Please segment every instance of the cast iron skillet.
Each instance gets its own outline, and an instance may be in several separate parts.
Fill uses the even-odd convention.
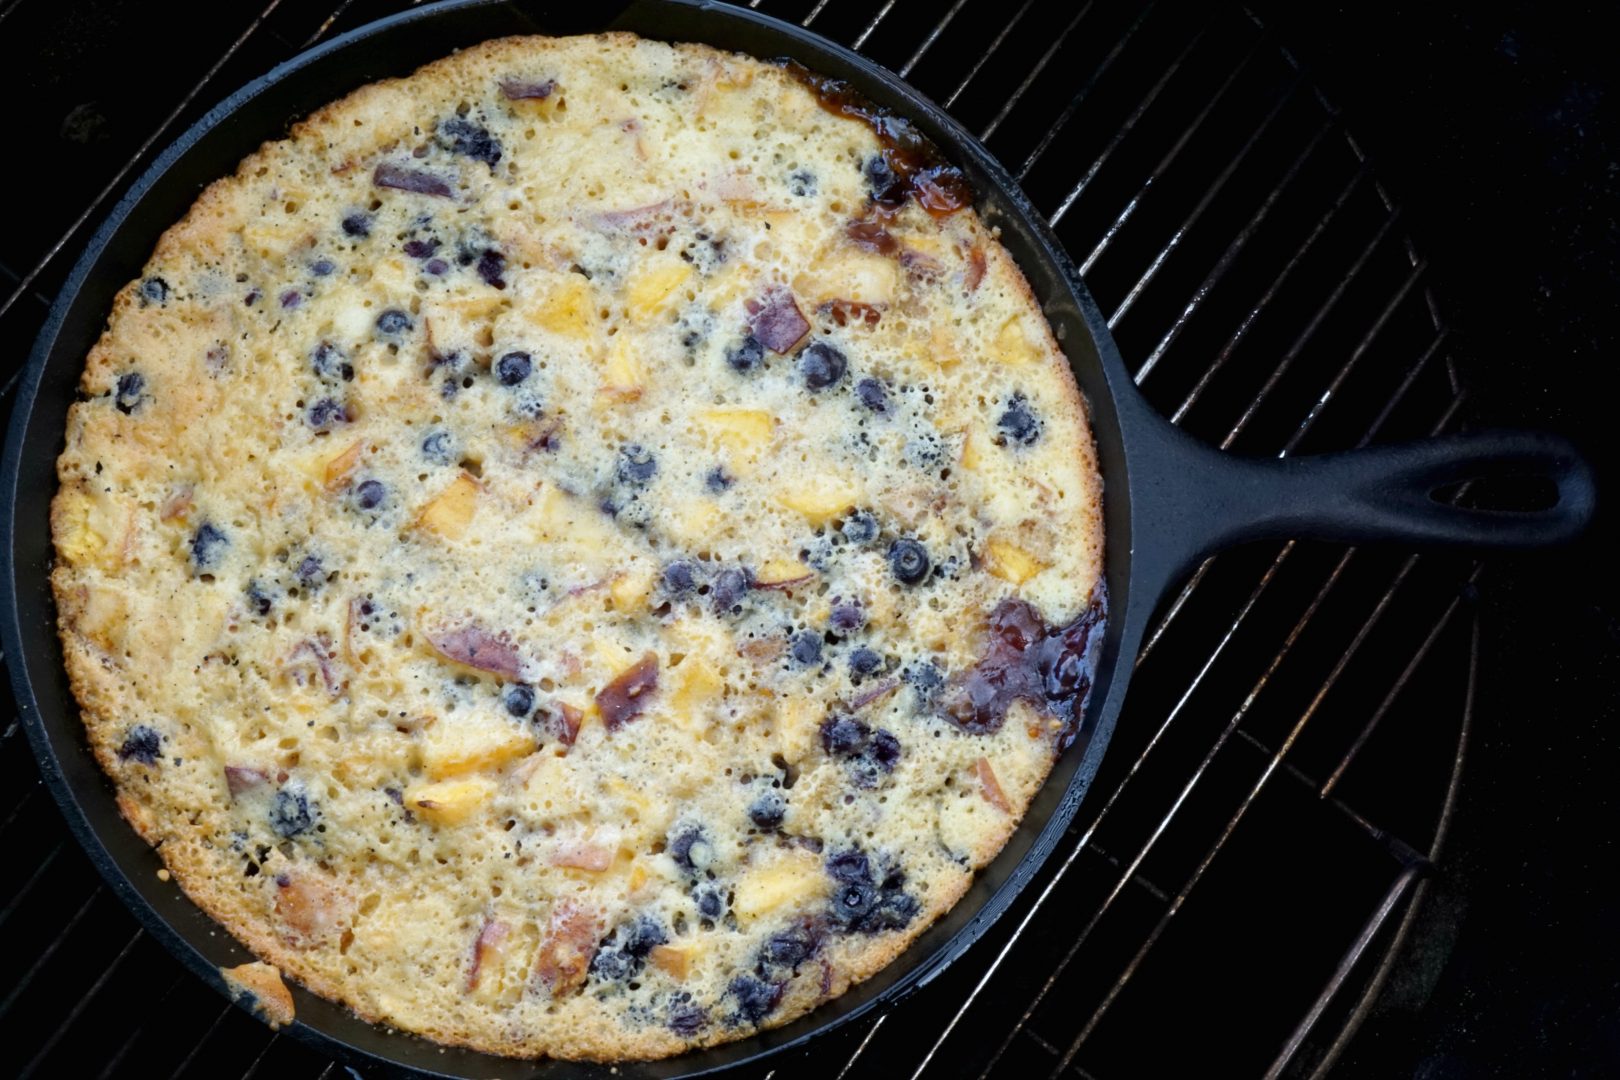
[[[1107,625],[1080,737],[1058,763],[1011,840],[959,904],[880,974],[791,1024],[730,1044],[667,1061],[617,1067],[618,1077],[685,1077],[757,1060],[878,1007],[890,1005],[938,975],[998,918],[1041,866],[1077,810],[1110,738],[1144,626],[1164,591],[1204,555],[1237,542],[1270,537],[1312,537],[1342,541],[1521,549],[1574,539],[1593,514],[1594,492],[1589,468],[1563,440],[1529,433],[1480,434],[1301,459],[1246,459],[1225,455],[1192,440],[1158,417],[1137,393],[1096,306],[1052,233],[1007,173],[969,133],[887,71],[800,28],[709,0],[630,0],[590,4],[513,0],[454,0],[377,21],[284,64],[221,103],[156,160],[93,238],[54,305],[24,373],[8,435],[0,491],[4,647],[18,705],[48,783],[75,834],[110,885],[150,931],[198,975],[223,988],[217,967],[244,962],[249,955],[172,885],[158,881],[159,858],[119,817],[109,783],[91,757],[63,670],[48,579],[51,551],[47,511],[67,413],[87,351],[102,330],[115,290],[138,274],[161,232],[183,215],[200,189],[295,119],[377,78],[404,74],[455,49],[501,35],[627,29],[651,38],[702,42],[764,58],[791,57],[815,70],[847,81],[871,99],[914,121],[971,180],[984,215],[1027,275],[1088,399],[1105,489]],[[319,1050],[355,1064],[387,1063],[451,1076],[607,1076],[606,1066],[520,1062],[459,1050],[365,1024],[338,1006],[295,988],[298,1019],[292,1031]],[[1441,484],[1505,474],[1541,476],[1557,487],[1557,505],[1527,514],[1460,510],[1430,497]]]

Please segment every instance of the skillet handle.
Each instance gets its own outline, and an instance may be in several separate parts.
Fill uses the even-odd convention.
[[[1583,532],[1595,515],[1596,491],[1591,466],[1568,441],[1553,435],[1520,431],[1488,431],[1312,456],[1276,458],[1245,457],[1217,451],[1161,421],[1156,429],[1162,443],[1146,493],[1152,512],[1141,522],[1152,531],[1143,540],[1151,546],[1159,528],[1179,532],[1187,539],[1161,546],[1172,575],[1213,552],[1246,541],[1271,538],[1319,539],[1352,543],[1391,542],[1411,547],[1456,547],[1480,549],[1524,549],[1569,544]],[[1446,485],[1502,477],[1540,477],[1556,488],[1557,502],[1543,509],[1520,511],[1465,509],[1435,498],[1436,490]]]

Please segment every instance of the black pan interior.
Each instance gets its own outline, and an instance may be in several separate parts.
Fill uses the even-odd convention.
[[[283,134],[289,122],[374,79],[404,74],[459,47],[502,35],[627,29],[654,39],[701,42],[766,58],[787,57],[849,82],[874,101],[912,119],[969,176],[979,196],[978,208],[1030,278],[1088,400],[1104,480],[1109,621],[1082,736],[1060,761],[1014,836],[961,902],[883,972],[804,1018],[742,1041],[667,1061],[619,1066],[612,1076],[683,1077],[739,1065],[791,1045],[922,985],[973,943],[1031,879],[1075,813],[1107,742],[1128,674],[1116,661],[1131,654],[1148,611],[1131,601],[1130,474],[1126,470],[1125,433],[1149,423],[1099,314],[1054,238],[1001,167],[965,131],[889,73],[805,31],[740,9],[700,0],[645,0],[594,5],[458,0],[411,11],[370,25],[283,65],[218,106],[155,162],[94,237],[53,308],[24,374],[7,443],[0,542],[5,560],[3,630],[18,701],[45,775],[80,841],[121,899],[173,953],[218,986],[217,967],[246,961],[248,954],[171,884],[158,880],[159,859],[120,818],[108,783],[86,749],[79,715],[64,676],[47,578],[51,555],[47,514],[66,417],[85,355],[102,329],[115,290],[137,274],[164,228],[182,217],[200,190],[260,144]],[[453,1049],[365,1024],[340,1007],[298,989],[295,1034],[346,1060],[459,1076],[609,1076],[606,1066],[514,1061]],[[1137,592],[1155,593],[1158,581],[1138,584]]]

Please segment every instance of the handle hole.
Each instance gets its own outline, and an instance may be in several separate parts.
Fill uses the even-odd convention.
[[[1430,491],[1430,498],[1437,502],[1465,509],[1507,512],[1532,513],[1550,510],[1559,505],[1560,495],[1556,482],[1547,476],[1538,474],[1508,474],[1482,477],[1440,485]]]

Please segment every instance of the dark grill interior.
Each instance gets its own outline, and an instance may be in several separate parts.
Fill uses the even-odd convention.
[[[1009,1075],[1112,1078],[1207,1069],[1215,1053],[1223,1074],[1315,1076],[1332,1066],[1388,972],[1444,838],[1470,727],[1477,644],[1470,559],[1294,544],[1247,547],[1206,564],[1159,616],[1102,773],[1064,846],[1011,912],[965,959],[899,1006],[775,1061],[774,1077]],[[983,137],[1055,223],[1153,404],[1204,439],[1244,452],[1287,455],[1405,438],[1456,427],[1467,412],[1443,318],[1396,202],[1293,55],[1246,9],[1222,4],[1189,18],[1185,8],[1094,0],[1079,4],[977,0],[753,0],[762,11],[807,24],[897,70]],[[273,0],[261,11],[194,4],[163,19],[190,28],[178,49],[143,4],[114,0],[74,5],[0,1],[0,57],[48,106],[14,118],[12,138],[57,149],[59,169],[4,181],[31,201],[0,242],[0,333],[8,394],[48,303],[94,225],[158,150],[217,100],[298,50],[406,5],[379,0]],[[0,840],[11,868],[0,888],[0,1045],[20,1076],[341,1076],[343,1069],[249,1019],[191,978],[125,913],[67,834],[14,719],[0,740]]]

